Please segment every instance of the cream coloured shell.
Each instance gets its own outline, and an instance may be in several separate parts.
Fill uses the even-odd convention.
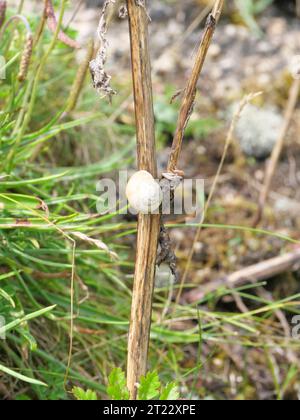
[[[160,187],[158,183],[149,172],[143,170],[135,173],[130,179],[127,185],[126,190],[126,196],[131,207],[137,212],[142,214],[146,214],[157,213],[158,210],[162,201],[162,192]]]

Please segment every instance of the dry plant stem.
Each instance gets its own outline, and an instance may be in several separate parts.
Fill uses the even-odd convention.
[[[137,393],[136,385],[139,381],[141,376],[146,374],[152,309],[152,300],[154,285],[158,239],[160,224],[160,215],[139,215],[138,221],[137,250],[131,314],[130,327],[128,343],[127,383],[131,399],[136,399]],[[136,121],[138,166],[140,170],[148,170],[155,178],[157,174],[157,168],[155,146],[155,134],[151,74],[151,68],[148,37],[148,18],[145,8],[138,5],[135,0],[127,0],[130,31],[132,64]]]
[[[299,248],[294,251],[259,263],[242,269],[223,278],[214,281],[208,284],[192,290],[185,294],[184,300],[190,303],[192,303],[202,299],[207,294],[215,291],[222,286],[235,287],[242,285],[249,282],[258,282],[272,278],[282,273],[299,269],[300,251]]]
[[[229,131],[226,138],[225,145],[223,153],[220,164],[212,185],[209,196],[206,202],[205,207],[203,212],[202,223],[204,222],[208,209],[210,205],[218,183],[227,155],[230,146],[232,141],[235,128],[243,110],[249,102],[262,93],[258,92],[260,93],[251,94],[245,97],[241,102],[232,120]],[[202,225],[200,224],[196,232],[194,239],[193,244],[189,253],[187,262],[185,270],[181,280],[180,286],[178,292],[176,299],[176,303],[179,303],[184,284],[186,280],[192,261],[194,253],[195,246],[199,239],[202,229]]]
[[[180,153],[181,151],[184,134],[191,115],[193,110],[196,95],[197,83],[199,79],[207,54],[210,45],[215,31],[216,26],[222,11],[224,0],[216,0],[214,7],[207,20],[205,31],[198,50],[194,67],[191,76],[185,89],[178,120],[168,165],[168,172],[172,172],[176,170]]]
[[[260,222],[262,218],[264,209],[270,190],[271,185],[282,151],[284,144],[285,139],[296,107],[299,95],[300,87],[300,80],[295,79],[290,90],[288,102],[285,114],[284,122],[277,141],[272,153],[271,158],[268,164],[265,176],[263,187],[260,194],[259,201],[259,206],[257,214],[253,223],[253,226],[256,227]]]
[[[198,15],[187,29],[182,35],[179,40],[177,40],[170,48],[169,46],[159,54],[158,59],[164,56],[164,54],[169,53],[171,47],[171,51],[176,51],[176,47],[177,48],[182,45],[189,35],[193,33],[196,28],[200,25],[210,11],[212,6],[208,6],[202,10],[200,14]],[[126,107],[127,107],[132,99],[132,94],[130,93],[126,99],[122,103],[118,109],[113,113],[109,119],[109,122],[113,123],[121,114]],[[155,62],[153,70],[155,73]]]

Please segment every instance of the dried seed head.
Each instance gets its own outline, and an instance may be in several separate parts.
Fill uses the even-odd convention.
[[[67,107],[66,112],[70,112],[75,109],[80,93],[82,89],[87,72],[89,68],[89,65],[94,53],[94,41],[90,40],[88,44],[88,48],[87,51],[86,56],[83,61],[80,65],[74,82],[71,91],[67,104]]]
[[[129,203],[131,207],[139,213],[144,214],[150,214],[157,213],[162,201],[162,192],[160,187],[158,183],[149,172],[145,171],[138,171],[131,177],[127,185],[126,191],[126,195]]]
[[[1,28],[5,20],[6,14],[7,3],[6,0],[0,0],[0,28]]]
[[[29,67],[33,49],[33,37],[31,33],[28,33],[26,39],[25,47],[24,48],[21,59],[18,77],[18,81],[22,82],[26,79],[28,72]]]

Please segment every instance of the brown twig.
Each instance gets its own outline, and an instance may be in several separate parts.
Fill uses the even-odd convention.
[[[177,168],[178,161],[182,145],[184,134],[191,115],[192,114],[196,95],[197,83],[199,79],[207,54],[210,45],[215,31],[216,26],[222,11],[224,0],[216,0],[215,4],[212,11],[208,17],[205,31],[198,50],[193,70],[184,92],[180,111],[174,138],[173,141],[172,148],[168,164],[168,172],[174,172]]]
[[[141,376],[146,373],[151,321],[152,305],[158,238],[160,226],[160,215],[144,215],[140,214],[138,220],[137,250],[133,293],[129,336],[128,343],[127,383],[130,393],[131,399],[136,399],[137,389],[136,385],[139,381]],[[135,0],[127,0],[127,5],[129,20],[131,45],[132,67],[136,119],[138,166],[140,170],[146,170],[156,177],[157,171],[155,143],[155,136],[150,57],[148,37],[148,24],[149,20],[145,8],[140,6]]]
[[[265,205],[268,198],[269,193],[271,185],[282,151],[284,144],[285,139],[296,107],[299,95],[300,87],[300,80],[296,79],[293,83],[290,92],[283,125],[272,153],[271,158],[266,171],[263,187],[260,194],[259,201],[259,208],[254,220],[253,225],[255,227],[259,224],[262,218]]]
[[[242,285],[249,282],[258,282],[272,278],[284,272],[296,270],[300,268],[300,250],[298,247],[295,251],[267,260],[261,262],[257,264],[247,267],[220,279],[213,281],[208,284],[192,290],[188,292],[184,295],[184,300],[190,303],[192,303],[202,299],[206,295],[215,291],[222,286],[235,287]]]

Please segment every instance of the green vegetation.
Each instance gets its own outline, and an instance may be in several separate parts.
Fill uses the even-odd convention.
[[[65,398],[64,379],[67,372],[69,335],[73,336],[73,354],[69,380],[92,386],[100,392],[104,390],[102,375],[109,368],[104,361],[110,358],[108,347],[100,351],[100,361],[96,355],[87,360],[86,349],[93,354],[93,345],[109,342],[112,348],[119,348],[117,341],[122,340],[125,347],[124,335],[127,327],[127,309],[130,302],[130,291],[120,272],[120,267],[129,267],[128,250],[112,236],[119,234],[122,224],[114,215],[96,215],[96,182],[102,175],[126,166],[133,144],[130,140],[133,131],[125,134],[113,121],[107,122],[111,108],[99,99],[91,88],[86,88],[82,95],[78,114],[64,116],[68,96],[78,67],[73,50],[59,42],[53,42],[53,36],[46,28],[34,49],[28,76],[23,84],[17,81],[20,57],[26,35],[22,22],[15,22],[15,31],[5,31],[0,41],[0,48],[6,59],[6,78],[1,80],[0,145],[1,166],[0,201],[0,281],[0,293],[1,315],[6,323],[0,330],[2,335],[6,334],[7,340],[0,340],[2,370],[6,375],[7,390],[18,397],[18,390],[7,374],[35,385],[40,384],[33,378],[40,378],[47,388],[36,386],[29,389],[25,396],[32,398]],[[96,370],[99,380],[94,382],[78,368],[73,368],[76,359]],[[32,32],[36,34],[40,17],[29,16]],[[119,141],[111,142],[120,135],[130,145],[120,150]],[[117,340],[111,344],[112,329]],[[116,353],[116,361],[120,355],[121,347]],[[76,326],[71,331],[73,316]],[[106,242],[101,248],[101,238]]]
[[[236,6],[244,21],[251,30],[256,34],[261,35],[261,30],[255,19],[257,15],[263,12],[269,5],[273,3],[274,0],[235,0]]]
[[[155,399],[164,400],[177,400],[179,397],[178,388],[175,383],[169,383],[164,387],[162,386],[157,372],[149,372],[146,376],[141,378],[138,390],[138,400],[151,400]],[[107,394],[111,400],[129,400],[129,392],[126,386],[126,380],[124,372],[119,368],[114,368],[110,374],[108,379]],[[74,397],[78,400],[96,400],[97,398],[96,393],[90,390],[85,391],[80,388],[76,387],[72,389]]]
[[[27,35],[23,22],[13,21],[0,37],[0,54],[4,56],[6,77],[0,83],[0,312],[5,322],[0,325],[0,336],[7,336],[0,340],[0,398],[23,399],[64,399],[93,400],[106,397],[128,399],[124,371],[126,362],[127,333],[130,310],[134,254],[132,248],[135,223],[117,214],[98,214],[96,208],[97,200],[96,183],[101,177],[114,176],[117,171],[129,167],[134,160],[134,125],[132,115],[122,106],[132,91],[129,80],[113,80],[119,92],[112,105],[100,99],[91,86],[91,80],[87,78],[75,110],[67,114],[68,100],[78,67],[76,52],[56,39],[58,33],[53,34],[45,26],[37,40],[41,15],[27,15],[34,39],[34,47],[25,81],[18,81],[20,62]],[[224,394],[209,387],[229,359],[226,345],[240,346],[243,350],[239,360],[232,360],[233,371],[240,376],[235,389],[237,398],[253,397],[255,393],[254,377],[248,372],[252,349],[263,348],[258,365],[266,366],[274,381],[274,394],[281,400],[298,379],[299,369],[297,362],[287,365],[284,359],[279,364],[273,357],[273,349],[298,349],[298,341],[284,335],[278,326],[276,314],[280,309],[288,316],[299,312],[297,305],[300,295],[292,292],[288,298],[279,292],[274,302],[256,293],[264,282],[229,289],[224,286],[191,304],[171,302],[170,294],[181,288],[168,280],[157,285],[155,291],[150,353],[150,373],[140,381],[139,399],[178,399],[178,387],[183,398],[223,398]],[[224,207],[216,203],[209,211],[209,221],[214,224],[203,228],[226,232],[227,250],[221,249],[228,258],[234,254],[240,244],[271,237],[272,233],[224,225]],[[156,99],[159,144],[164,145],[173,131],[176,114],[167,94]],[[192,122],[187,135],[193,139],[201,139],[221,125],[214,118]],[[241,297],[247,301],[249,309],[241,313],[219,302],[225,297],[230,302]],[[65,1],[55,2],[57,15],[63,16]],[[284,246],[289,237],[277,235],[276,239]],[[173,224],[179,229],[195,229],[187,224]],[[119,117],[122,113],[130,116],[128,125]],[[230,396],[231,386],[228,382],[224,393]],[[248,8],[242,8],[251,26]],[[254,11],[259,11],[266,2],[261,1]],[[17,11],[8,9],[7,19]],[[185,267],[185,256],[180,264]],[[75,32],[68,30],[69,37]]]

